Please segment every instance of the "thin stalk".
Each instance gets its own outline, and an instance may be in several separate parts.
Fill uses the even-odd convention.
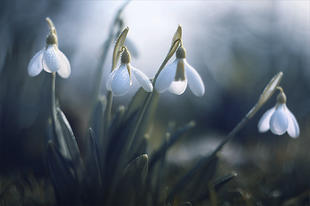
[[[200,159],[196,165],[178,181],[168,196],[167,201],[172,201],[173,198],[176,193],[181,189],[185,187],[188,182],[191,178],[202,165],[205,165],[210,163],[216,155],[226,144],[227,143],[235,137],[235,136],[248,122],[256,113],[259,110],[255,110],[253,113],[253,107],[234,128],[229,133],[226,137],[216,148],[213,152],[204,158]]]
[[[130,152],[136,139],[138,129],[139,129],[145,113],[149,107],[151,100],[153,96],[156,92],[154,88],[153,91],[154,92],[149,93],[143,105],[143,107],[140,113],[136,124],[135,125],[134,129],[129,139],[128,148],[129,150]],[[180,40],[178,38],[173,44],[170,49],[167,56],[166,57],[160,66],[160,67],[155,75],[155,76],[152,83],[153,83],[153,86],[155,86],[155,83],[160,73],[166,65],[174,53],[176,49],[176,47],[180,42]],[[174,50],[173,52],[171,51]]]
[[[56,126],[57,113],[56,112],[56,97],[55,92],[56,76],[56,72],[52,72],[51,83],[51,110],[52,122],[52,126],[54,134],[55,135],[57,135]]]
[[[107,102],[106,109],[104,115],[104,123],[103,121],[104,125],[103,124],[104,128],[104,138],[100,138],[102,139],[102,143],[101,146],[106,144],[105,143],[104,140],[107,140],[109,130],[111,121],[111,113],[113,101],[113,96],[111,91],[108,91],[107,96]]]
[[[112,43],[115,38],[115,36],[119,35],[121,29],[120,27],[116,33],[115,31],[115,27],[121,19],[120,20],[120,16],[122,12],[131,0],[128,0],[121,6],[117,12],[113,21],[110,27],[108,37],[103,46],[103,48],[95,74],[94,93],[94,97],[93,95],[91,106],[91,111],[92,109],[91,115],[93,115],[95,105],[100,93],[100,89],[102,84],[103,68],[105,62],[107,58],[108,52]],[[107,105],[106,110],[104,114],[104,126],[103,124],[105,140],[107,138],[109,125],[110,125],[111,114],[113,98],[112,93],[109,91],[107,95]],[[104,140],[102,140],[100,145],[104,144]],[[90,124],[91,118],[90,116],[89,120],[89,124]]]
[[[122,12],[128,4],[131,1],[129,0],[128,0],[121,6],[117,12],[111,25],[109,31],[110,31],[107,39],[104,44],[102,52],[95,74],[94,93],[93,99],[92,102],[92,107],[91,107],[92,109],[97,99],[100,92],[101,83],[102,83],[103,66],[106,60],[111,44],[115,38],[115,36],[120,32],[120,28],[119,31],[115,32],[115,27],[120,20],[120,16]]]

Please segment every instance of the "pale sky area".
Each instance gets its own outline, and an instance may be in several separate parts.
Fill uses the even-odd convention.
[[[239,28],[226,28],[219,24],[229,12],[240,19],[254,34],[258,32],[272,32],[277,27],[284,33],[280,35],[288,36],[293,43],[302,47],[309,53],[309,47],[303,45],[310,45],[310,1],[227,1],[210,1],[132,1],[124,11],[125,24],[130,28],[128,37],[135,45],[139,53],[139,57],[132,60],[132,64],[143,71],[152,79],[167,52],[174,33],[179,23],[183,28],[183,41],[187,51],[188,61],[201,73],[203,78],[208,75],[200,67],[202,62],[206,64],[213,77],[217,81],[224,84],[230,75],[223,75],[233,71],[227,69],[226,60],[230,51],[231,38],[246,41],[248,33]],[[62,14],[55,21],[58,31],[61,45],[76,48],[71,60],[74,70],[71,81],[88,78],[91,80],[96,65],[100,47],[107,37],[108,31],[116,11],[123,1],[67,1],[64,6]],[[104,81],[111,66],[110,54],[105,65]],[[252,46],[245,43],[245,46]]]

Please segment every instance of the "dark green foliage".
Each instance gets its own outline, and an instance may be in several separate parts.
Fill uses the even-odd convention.
[[[166,200],[160,195],[163,189],[170,186],[165,184],[162,180],[163,173],[166,175],[169,170],[165,171],[166,160],[165,156],[169,148],[174,145],[177,141],[195,126],[193,121],[175,130],[170,130],[170,135],[158,149],[152,152],[150,159],[146,153],[147,149],[148,139],[136,132],[148,126],[147,124],[136,125],[142,107],[137,107],[136,102],[145,102],[148,97],[146,93],[138,91],[128,108],[120,107],[112,118],[108,131],[104,132],[98,132],[102,135],[97,136],[96,132],[90,128],[86,143],[88,145],[83,156],[80,154],[75,137],[65,116],[61,110],[57,108],[57,122],[60,126],[58,133],[48,144],[48,162],[50,174],[52,179],[58,203],[64,205],[162,205],[172,203],[181,193],[185,205],[190,203],[185,201],[200,201],[208,198],[208,185],[213,183],[211,182],[216,171],[218,159],[214,154],[203,158],[170,189]],[[233,177],[221,179],[213,185],[216,190]],[[106,144],[104,151],[102,145],[98,144],[103,137]],[[100,109],[99,122],[104,115],[104,109]],[[57,145],[52,142],[54,139],[63,143]],[[130,143],[136,146],[127,147]],[[146,116],[150,113],[145,111]],[[102,102],[98,104],[102,107]],[[152,104],[151,107],[157,107]],[[155,167],[158,163],[159,167]],[[63,150],[67,152],[62,153]]]

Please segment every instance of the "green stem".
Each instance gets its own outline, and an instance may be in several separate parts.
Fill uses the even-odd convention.
[[[135,125],[134,129],[129,139],[128,148],[127,146],[128,150],[126,151],[131,151],[134,142],[136,141],[138,129],[139,129],[145,114],[145,113],[148,109],[151,102],[151,100],[154,95],[158,95],[154,87],[153,92],[152,92],[148,94],[146,99],[143,105],[143,107],[140,113],[136,124]],[[153,88],[155,85],[155,83],[160,73],[166,65],[174,53],[181,40],[179,39],[177,39],[173,44],[170,49],[167,56],[165,58],[160,67],[155,75],[155,76],[152,83],[153,83]]]
[[[56,126],[55,127],[56,123],[57,116],[56,109],[56,97],[55,92],[56,76],[56,72],[54,72],[50,75],[52,75],[51,80],[51,112],[52,120],[52,124],[54,135],[57,135]]]
[[[199,160],[197,164],[187,173],[181,178],[173,188],[169,195],[168,194],[167,201],[172,201],[172,200],[175,194],[183,188],[184,188],[191,178],[202,165],[206,165],[210,163],[220,150],[231,140],[235,137],[235,136],[247,123],[256,113],[259,110],[252,110],[257,106],[255,105],[231,131],[226,137],[216,148],[212,153],[205,157]]]
[[[101,138],[107,140],[108,135],[109,135],[108,133],[111,121],[111,115],[113,100],[113,96],[111,91],[108,91],[107,96],[107,102],[106,109],[104,113],[104,138]],[[105,144],[104,142],[102,145]]]

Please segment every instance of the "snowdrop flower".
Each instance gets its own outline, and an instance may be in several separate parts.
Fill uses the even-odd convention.
[[[147,76],[142,72],[134,67],[130,64],[131,59],[130,54],[127,48],[123,46],[123,52],[121,58],[121,64],[118,68],[113,70],[110,74],[108,78],[106,86],[108,90],[112,92],[114,96],[121,96],[126,94],[132,88],[133,82],[137,82],[140,86],[142,86],[144,90],[148,92],[152,92],[153,90],[153,86],[151,82]]]
[[[197,96],[203,96],[205,92],[205,87],[203,82],[200,76],[196,70],[186,61],[186,52],[185,48],[181,45],[176,52],[176,60],[172,63],[164,68],[160,73],[155,83],[156,90],[160,93],[164,92],[168,90],[170,92],[174,94],[180,95],[184,93],[188,83],[192,92]]]
[[[260,119],[258,124],[258,128],[259,132],[265,132],[269,130],[270,129],[272,133],[276,134],[277,135],[281,135],[287,132],[291,138],[298,138],[300,132],[298,123],[295,117],[287,107],[286,104],[286,96],[283,91],[281,87],[277,87],[280,91],[279,95],[277,97],[277,102],[275,106],[267,111]]]
[[[50,28],[50,32],[46,39],[46,47],[35,54],[30,61],[28,65],[28,73],[31,77],[36,76],[43,70],[50,73],[55,72],[56,72],[63,78],[67,78],[69,77],[71,73],[71,69],[70,64],[67,58],[58,48],[58,41],[55,27],[49,18],[46,19],[48,23]]]

